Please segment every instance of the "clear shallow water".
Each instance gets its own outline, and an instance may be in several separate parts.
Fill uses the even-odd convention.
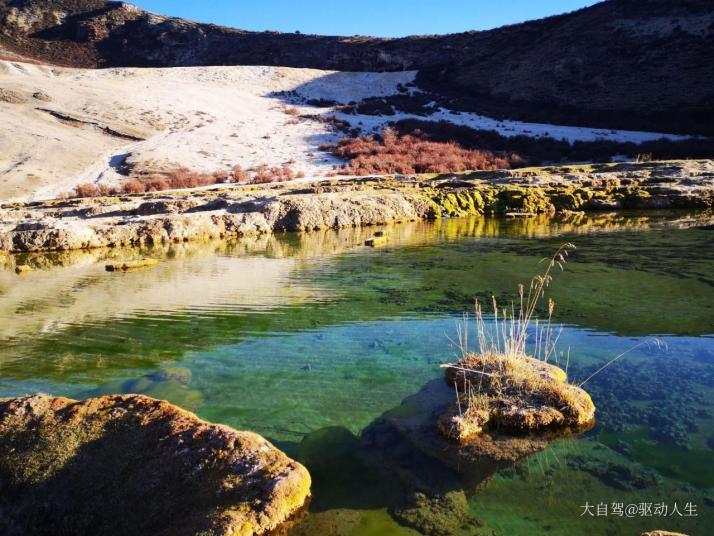
[[[455,220],[437,224],[412,224],[389,228],[390,246],[376,250],[360,246],[370,230],[277,236],[226,244],[183,245],[146,252],[79,252],[19,258],[39,269],[24,278],[13,275],[10,262],[0,274],[0,397],[41,391],[74,397],[136,392],[170,400],[209,420],[259,432],[307,465],[314,477],[313,498],[308,514],[291,530],[295,534],[418,534],[396,521],[392,515],[406,495],[465,496],[457,511],[431,507],[432,525],[421,525],[421,532],[467,534],[634,534],[657,527],[704,535],[714,513],[714,230],[682,228],[681,215],[603,216],[560,222],[540,220]],[[542,452],[501,471],[481,485],[434,456],[426,455],[386,423],[402,419],[441,382],[439,365],[456,355],[447,338],[454,336],[461,312],[469,309],[474,297],[508,299],[538,268],[538,261],[566,240],[579,247],[552,287],[557,319],[565,324],[560,349],[570,348],[570,376],[581,379],[616,354],[655,334],[667,343],[666,350],[644,345],[586,384],[598,408],[598,427],[583,436],[559,440]],[[660,503],[697,504],[697,517],[582,516],[582,505]],[[157,269],[111,275],[102,270],[105,257],[124,259],[149,253],[162,259]],[[461,528],[449,528],[442,519],[465,515]]]

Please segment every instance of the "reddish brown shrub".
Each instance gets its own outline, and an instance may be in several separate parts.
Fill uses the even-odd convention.
[[[169,183],[163,175],[154,175],[145,180],[146,191],[149,192],[161,191],[170,189],[171,187]]]
[[[74,197],[94,197],[100,195],[100,191],[98,187],[93,184],[86,183],[78,185],[74,189]]]
[[[121,185],[123,193],[132,194],[144,193],[146,191],[146,187],[144,183],[139,181],[140,180],[132,179],[125,182]]]
[[[232,174],[227,171],[216,171],[211,174],[216,184],[223,184],[228,183],[232,181]]]
[[[98,186],[99,190],[99,195],[113,195],[117,193],[117,189],[110,186],[106,184],[101,184]]]
[[[295,178],[295,173],[289,163],[285,163],[280,167],[273,167],[269,168],[268,166],[263,164],[256,167],[254,171],[255,173],[251,182],[255,184],[262,184],[276,182],[282,182],[291,180]]]
[[[287,163],[282,166],[281,172],[282,174],[282,180],[286,181],[291,180],[295,178],[295,174],[291,167],[289,163]]]
[[[266,165],[262,164],[255,167],[254,171],[255,173],[253,178],[251,182],[258,184],[267,183],[272,182],[272,176],[269,169]]]
[[[381,137],[344,138],[337,145],[329,148],[332,153],[349,161],[338,173],[351,175],[432,173],[457,172],[472,170],[489,170],[507,168],[517,159],[515,155],[475,149],[467,149],[452,141],[440,142],[423,139],[418,132],[400,136],[392,129],[386,128]]]
[[[249,176],[247,172],[243,170],[243,168],[239,165],[235,165],[232,170],[232,177],[235,182],[246,182],[249,180]]]
[[[606,140],[578,141],[571,144],[567,141],[546,136],[537,138],[523,135],[513,136],[504,136],[495,131],[480,130],[443,121],[431,121],[410,119],[396,122],[394,126],[399,136],[411,135],[434,142],[446,142],[453,141],[464,148],[519,156],[511,162],[512,166],[525,165],[542,165],[550,163],[591,161],[596,162],[609,162],[614,155],[624,155],[636,161],[638,155],[650,155],[653,160],[692,158],[711,158],[714,154],[714,145],[709,138],[696,138],[680,140],[652,140],[638,144],[630,142],[626,143]]]
[[[288,181],[298,177],[304,177],[304,172],[295,173],[289,162],[279,166],[270,168],[265,165],[260,165],[255,168],[253,178],[239,165],[234,166],[230,171],[218,171],[211,173],[194,172],[186,168],[178,168],[170,171],[141,176],[127,180],[117,186],[84,184],[75,187],[69,197],[90,197],[125,194],[135,194],[176,189],[192,188],[234,182],[251,182],[256,184]]]
[[[212,174],[195,172],[183,167],[164,173],[169,184],[172,189],[191,188],[216,184],[218,179]]]

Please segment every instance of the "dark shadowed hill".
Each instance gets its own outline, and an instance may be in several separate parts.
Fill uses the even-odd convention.
[[[333,37],[267,32],[249,32],[150,14],[129,4],[99,0],[0,0],[0,48],[8,54],[59,64],[86,67],[132,66],[272,65],[358,71],[419,70],[418,85],[449,101],[452,107],[523,120],[660,131],[714,134],[714,3],[710,0],[609,0],[572,13],[483,32],[387,39],[364,37]]]

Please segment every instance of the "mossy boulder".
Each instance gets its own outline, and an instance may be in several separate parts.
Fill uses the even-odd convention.
[[[485,202],[483,197],[477,189],[471,190],[462,188],[451,192],[438,194],[434,199],[435,203],[440,206],[446,216],[453,217],[470,216],[483,214],[485,206]]]
[[[547,192],[551,202],[557,211],[582,211],[586,204],[594,195],[592,191],[582,188],[575,190],[565,190],[563,191],[556,189],[551,190]]]
[[[440,419],[438,425],[442,434],[463,443],[471,442],[476,434],[493,429],[515,433],[527,433],[566,428],[585,429],[594,423],[595,407],[588,393],[579,387],[568,383],[566,373],[558,367],[528,356],[515,356],[488,353],[468,355],[446,370],[446,382],[457,389],[457,401]]]
[[[636,209],[640,208],[644,208],[648,206],[651,200],[651,194],[647,191],[643,189],[639,189],[624,193],[624,204],[625,208]]]
[[[504,214],[502,213],[516,212],[532,214],[543,213],[550,213],[554,211],[554,207],[549,197],[541,187],[526,187],[510,186],[498,192],[497,199],[497,203],[494,212]]]
[[[590,199],[584,204],[583,208],[589,210],[618,210],[624,207],[625,198],[623,194],[604,191],[596,191]]]
[[[79,402],[67,399],[37,396],[0,401],[0,533],[7,535],[94,534],[113,535],[142,534],[187,536],[240,535],[262,534],[275,529],[303,507],[310,494],[310,476],[304,467],[289,458],[259,435],[201,421],[194,415],[166,402],[138,395],[108,396]]]
[[[560,211],[565,210],[575,211],[580,209],[582,205],[582,201],[575,193],[564,192],[562,193],[556,193],[551,196],[551,200],[556,209]]]

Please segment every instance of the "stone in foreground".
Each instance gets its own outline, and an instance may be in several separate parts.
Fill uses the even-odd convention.
[[[110,535],[143,534],[182,536],[195,535],[210,536],[263,534],[278,527],[304,506],[310,494],[310,476],[303,466],[289,458],[259,435],[201,421],[194,415],[166,402],[136,395],[109,396],[78,402],[68,399],[37,396],[0,401],[0,533],[9,536],[25,534],[99,534]]]

